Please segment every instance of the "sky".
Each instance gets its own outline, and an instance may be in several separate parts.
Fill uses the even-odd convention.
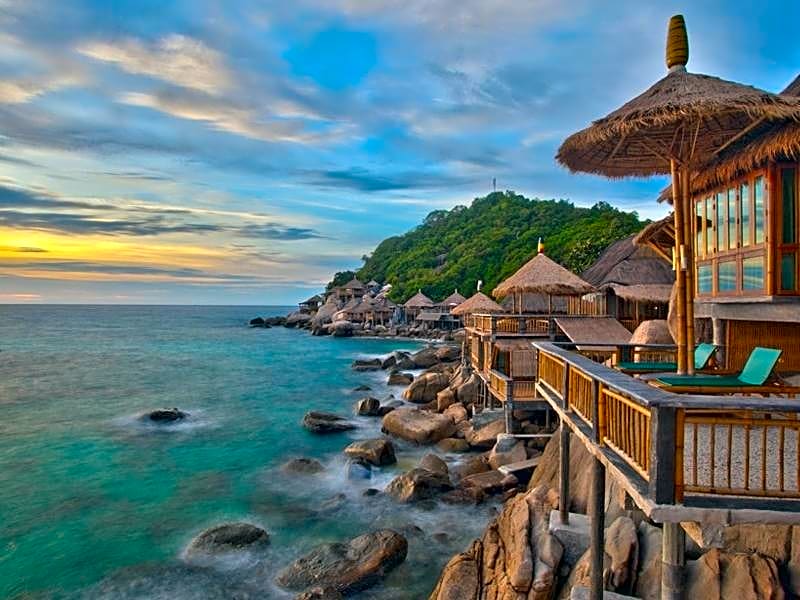
[[[622,104],[664,75],[664,41],[669,15],[685,14],[692,52],[688,68],[778,92],[800,71],[800,45],[795,41],[800,5],[796,0],[679,2],[557,0],[171,0],[0,0],[0,303],[289,304],[317,292],[335,271],[358,267],[377,242],[415,227],[429,211],[465,204],[496,186],[532,197],[568,199],[584,207],[602,200],[652,219],[665,214],[654,198],[666,180],[612,180],[568,173],[552,159],[562,139]]]

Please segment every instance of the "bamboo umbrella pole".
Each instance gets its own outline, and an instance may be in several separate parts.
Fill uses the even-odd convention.
[[[672,188],[674,213],[675,241],[676,265],[675,264],[676,288],[676,299],[677,337],[676,343],[678,347],[677,356],[678,373],[683,374],[687,373],[686,350],[686,300],[684,272],[682,268],[682,256],[684,227],[683,222],[683,208],[680,189],[680,177],[675,159],[671,159]]]
[[[684,212],[684,240],[686,267],[685,276],[686,311],[686,369],[688,374],[694,374],[694,347],[695,343],[694,326],[694,242],[695,238],[693,234],[694,229],[693,224],[696,220],[694,216],[696,212],[692,210],[689,186],[689,167],[684,165],[681,169],[680,181]]]

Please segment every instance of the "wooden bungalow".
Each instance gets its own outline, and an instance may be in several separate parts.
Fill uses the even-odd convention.
[[[342,294],[345,299],[360,298],[367,292],[366,286],[356,278],[353,278],[352,280],[345,284],[340,288]]]
[[[579,298],[570,299],[570,314],[612,315],[632,333],[642,321],[667,318],[669,300],[674,280],[671,262],[652,249],[635,243],[636,236],[630,236],[611,245],[603,252],[596,262],[582,273],[582,278],[598,289],[597,293]]]
[[[321,304],[324,303],[324,298],[321,294],[317,294],[299,303],[299,308],[301,312],[315,313],[318,309]]]
[[[451,314],[461,317],[465,326],[473,326],[473,315],[478,314],[496,314],[506,312],[503,307],[481,292],[479,291],[451,310]]]
[[[435,303],[420,290],[403,304],[405,317],[407,323],[413,323],[421,312],[425,310],[432,309]]]
[[[459,293],[456,288],[453,293],[439,303],[438,304],[439,309],[443,312],[451,313],[454,308],[466,301],[465,297]]]

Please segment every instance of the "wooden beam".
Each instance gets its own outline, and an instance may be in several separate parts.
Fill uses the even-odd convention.
[[[676,280],[676,309],[678,338],[676,342],[678,347],[677,358],[678,373],[683,375],[687,372],[686,349],[687,344],[686,337],[686,313],[685,274],[682,268],[680,255],[684,244],[683,206],[681,200],[679,171],[677,162],[673,160],[671,164],[675,236],[675,251],[677,259]]]
[[[684,600],[685,532],[679,523],[664,523],[662,535],[662,563],[661,586],[661,600]]]
[[[604,567],[605,490],[605,467],[601,461],[595,458],[592,462],[592,473],[591,526],[590,557],[591,571],[590,596],[591,600],[602,600],[604,587],[603,573]]]
[[[569,491],[569,486],[570,438],[570,431],[568,426],[562,420],[560,428],[560,453],[559,457],[560,461],[559,478],[559,507],[561,523],[566,525],[569,521],[569,508],[570,504]]]

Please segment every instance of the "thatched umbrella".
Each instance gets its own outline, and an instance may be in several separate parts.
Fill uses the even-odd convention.
[[[552,260],[543,253],[539,252],[516,272],[497,286],[493,291],[493,295],[497,298],[502,298],[510,294],[514,295],[515,299],[524,293],[543,294],[548,296],[548,302],[549,312],[552,313],[552,296],[577,296],[594,292],[595,288],[573,273]]]
[[[492,314],[505,312],[503,307],[481,292],[478,292],[451,310],[451,314],[459,316],[471,314],[486,313]]]
[[[666,54],[668,74],[645,92],[587,128],[569,137],[558,150],[557,159],[573,171],[596,173],[611,177],[646,176],[671,173],[674,193],[675,249],[681,268],[677,271],[679,337],[678,364],[680,372],[691,372],[693,367],[693,277],[691,267],[693,263],[689,205],[690,175],[707,164],[728,147],[756,128],[773,121],[800,120],[800,103],[797,99],[777,95],[748,86],[686,71],[685,66],[688,61],[688,41],[683,16],[677,15],[670,20]]]

